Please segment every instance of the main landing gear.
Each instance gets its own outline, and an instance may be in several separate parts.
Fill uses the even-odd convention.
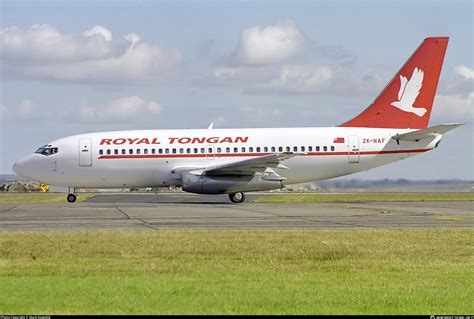
[[[241,203],[245,201],[245,194],[241,192],[236,192],[238,193],[230,194],[229,195],[229,199],[234,203]]]
[[[67,196],[67,201],[70,203],[74,203],[76,201],[76,197],[77,197],[75,193],[74,195],[75,189],[73,188],[69,188],[68,194],[69,193]]]

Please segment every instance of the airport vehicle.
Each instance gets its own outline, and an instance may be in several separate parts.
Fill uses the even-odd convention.
[[[354,173],[380,166],[431,150],[438,146],[444,134],[460,125],[455,123],[427,127],[448,41],[448,37],[427,37],[378,96],[364,111],[352,119],[336,127],[315,128],[311,127],[288,128],[213,129],[211,125],[208,129],[182,130],[145,130],[102,132],[77,135],[59,139],[42,146],[34,153],[14,164],[13,169],[16,173],[46,184],[69,187],[68,202],[76,201],[75,188],[102,188],[163,187],[177,186],[188,192],[207,194],[228,194],[232,202],[239,203],[245,200],[244,192],[279,189],[289,184],[321,180]]]

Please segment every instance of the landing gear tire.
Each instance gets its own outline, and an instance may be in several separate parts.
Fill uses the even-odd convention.
[[[229,194],[229,199],[234,203],[241,203],[245,201],[245,194],[241,192],[240,192],[233,194]]]
[[[67,201],[70,203],[74,203],[76,200],[76,195],[74,194],[68,194],[67,197]]]

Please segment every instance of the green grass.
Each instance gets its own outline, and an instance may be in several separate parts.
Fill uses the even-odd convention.
[[[444,229],[440,230],[382,230],[360,231],[173,231],[151,232],[0,232],[0,313],[5,314],[294,314],[441,314],[472,313],[474,309],[472,301],[474,282],[473,252],[474,233],[473,229]]]
[[[63,203],[67,203],[66,196],[68,194],[62,193],[16,193],[0,192],[0,203]],[[82,193],[77,196],[76,202],[80,202],[88,199],[95,196],[94,194],[86,194]]]
[[[333,194],[329,193],[317,194],[277,194],[260,198],[253,201],[256,203],[327,203],[350,202],[375,202],[418,201],[474,201],[474,192],[454,193],[445,192],[443,193],[343,193]]]

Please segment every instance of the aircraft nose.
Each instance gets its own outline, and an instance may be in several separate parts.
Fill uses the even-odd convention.
[[[12,168],[14,172],[18,175],[24,176],[25,177],[29,177],[29,176],[31,172],[31,161],[29,157],[24,157],[26,158],[21,159],[13,164]]]

